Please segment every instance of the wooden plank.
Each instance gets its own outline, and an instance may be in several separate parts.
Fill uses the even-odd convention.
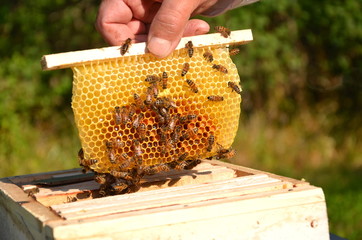
[[[145,194],[137,193],[130,195],[123,195],[100,199],[95,199],[99,201],[85,201],[81,203],[72,203],[54,206],[50,207],[66,219],[71,219],[91,217],[129,211],[137,211],[149,208],[159,208],[165,206],[179,204],[188,204],[192,202],[205,201],[211,198],[224,198],[236,195],[253,193],[263,191],[267,191],[286,188],[279,180],[269,178],[265,175],[261,175],[245,179],[235,179],[223,181],[219,181],[211,184],[204,184],[192,186],[186,186],[157,190]]]
[[[93,61],[108,60],[130,56],[147,54],[146,42],[141,43],[134,43],[126,54],[122,56],[120,53],[120,46],[102,48],[79,51],[70,52],[47,55],[44,55],[41,60],[41,65],[43,70],[51,70],[65,68],[88,63]],[[229,38],[222,37],[219,33],[215,33],[182,38],[175,50],[185,48],[185,44],[189,41],[193,41],[194,48],[209,46],[211,47],[216,46],[224,46],[229,45],[244,44],[253,40],[252,31],[249,29],[244,30],[232,31]]]
[[[0,209],[1,221],[0,228],[1,236],[5,239],[15,239],[14,236],[18,239],[44,239],[46,234],[43,227],[43,224],[49,221],[59,220],[62,219],[49,209],[45,207],[26,194],[23,190],[14,184],[8,178],[0,179]]]
[[[327,239],[328,233],[328,225],[323,193],[321,189],[310,186],[306,186],[291,192],[286,189],[257,193],[253,195],[243,195],[219,199],[215,199],[187,204],[170,205],[163,207],[161,212],[159,208],[151,208],[138,212],[126,212],[93,218],[87,218],[80,221],[76,220],[68,220],[62,223],[52,222],[47,226],[53,230],[54,236],[59,239],[71,239],[93,237],[110,236],[120,239],[177,239],[181,236],[186,239],[189,232],[198,239],[220,238],[220,234],[227,235],[227,239],[239,239],[242,232],[251,236],[271,236],[278,237],[299,232],[303,235],[290,235],[294,239],[305,239],[306,235],[310,239]],[[311,221],[319,222],[312,230]],[[170,228],[176,230],[172,233],[166,230]],[[220,226],[222,218],[225,224]],[[280,228],[272,226],[280,224]],[[291,231],[285,230],[290,226]],[[269,233],[262,233],[269,229]],[[228,231],[231,226],[233,230]]]
[[[271,177],[280,179],[284,181],[293,183],[293,187],[298,187],[303,186],[310,185],[310,183],[304,180],[299,180],[283,176],[278,175],[271,173],[259,170],[246,167],[229,163],[221,161],[215,160],[206,160],[205,158],[204,162],[209,163],[215,165],[222,166],[233,169],[236,171],[237,176],[243,176],[253,174],[266,174],[270,176]]]
[[[235,171],[229,168],[219,166],[206,163],[202,163],[192,170],[175,171],[166,172],[145,177],[141,186],[140,192],[154,190],[172,186],[173,187],[191,184],[197,184],[206,182],[235,178]],[[82,182],[84,183],[69,184],[64,186],[52,187],[38,187],[39,192],[34,195],[38,201],[47,206],[65,203],[71,198],[76,197],[80,200],[85,200],[93,198],[93,191],[97,191],[99,188],[99,184],[94,181]],[[24,185],[25,186],[30,188],[32,186]],[[94,196],[97,196],[96,192]]]

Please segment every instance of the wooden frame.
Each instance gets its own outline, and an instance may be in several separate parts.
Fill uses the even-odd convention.
[[[1,221],[0,228],[7,236],[22,239],[188,239],[314,239],[329,239],[326,207],[322,189],[312,186],[309,183],[218,161],[205,160],[193,170],[175,171],[154,175],[145,179],[139,192],[96,199],[98,185],[93,181],[88,181],[57,186],[34,186],[40,189],[30,197],[23,191],[31,189],[34,181],[49,178],[55,178],[79,174],[81,170],[77,169],[47,173],[6,178],[0,180],[0,213]],[[77,201],[73,202],[75,196]]]
[[[41,65],[43,70],[52,70],[66,68],[82,64],[85,64],[93,61],[108,60],[130,56],[147,54],[147,49],[145,41],[140,43],[134,43],[126,54],[122,56],[120,52],[120,46],[102,48],[70,52],[46,55],[43,56],[41,60]],[[185,48],[185,44],[189,41],[192,40],[194,48],[209,46],[210,47],[215,46],[236,45],[245,44],[253,40],[252,31],[249,29],[244,30],[232,31],[229,38],[222,37],[219,33],[215,33],[182,38],[175,50]]]

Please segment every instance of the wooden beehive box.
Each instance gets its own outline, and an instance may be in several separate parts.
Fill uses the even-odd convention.
[[[329,239],[326,205],[322,189],[311,185],[307,182],[292,179],[248,168],[217,161],[205,160],[193,170],[173,171],[146,177],[140,191],[135,193],[98,198],[97,190],[99,186],[89,175],[82,175],[79,169],[11,177],[0,179],[0,229],[2,239],[319,239]]]

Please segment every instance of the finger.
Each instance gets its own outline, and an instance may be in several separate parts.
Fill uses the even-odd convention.
[[[164,0],[158,12],[155,16],[150,28],[147,47],[150,52],[157,56],[161,58],[168,56],[175,48],[180,40],[184,32],[185,27],[192,13],[195,9],[199,1],[189,0],[176,1],[174,0]]]
[[[126,39],[129,37],[133,38],[133,34],[129,27],[126,24],[130,22],[132,18],[132,13],[130,9],[123,1],[115,0],[103,0],[100,6],[95,26],[96,28],[107,42],[112,45],[120,45]]]
[[[154,0],[124,0],[131,10],[133,14],[133,17],[142,21],[145,23],[151,23],[154,17],[158,11],[161,5],[161,3],[157,2]]]
[[[189,20],[185,27],[183,34],[183,37],[188,36],[192,36],[204,34],[208,33],[210,29],[210,27],[208,23],[202,20],[198,19],[193,19]]]

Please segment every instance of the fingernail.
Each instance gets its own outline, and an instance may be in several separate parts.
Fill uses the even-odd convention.
[[[171,52],[172,51],[171,48],[172,43],[168,40],[156,37],[152,37],[149,41],[147,45],[148,50],[153,54],[158,57],[161,58],[167,57]]]

